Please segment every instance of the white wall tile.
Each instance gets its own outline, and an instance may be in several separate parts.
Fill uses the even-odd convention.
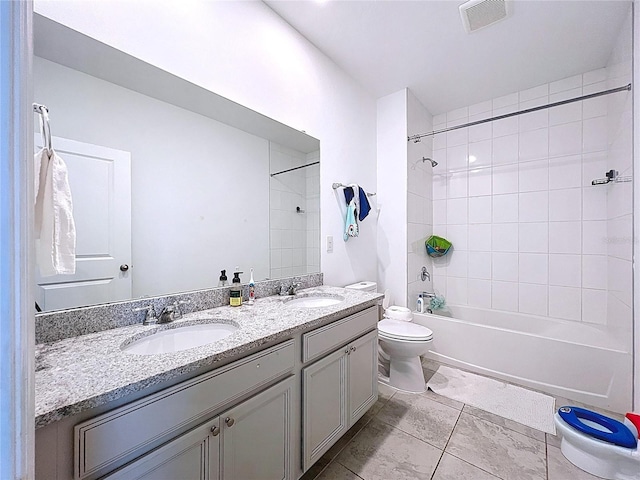
[[[523,283],[519,283],[519,312],[523,313],[543,316],[547,316],[548,294],[548,287],[545,285],[535,285]]]
[[[606,115],[608,109],[606,97],[598,97],[583,101],[583,119],[593,118]],[[585,95],[602,91],[607,89],[606,82],[602,82],[584,87],[584,93]]]
[[[583,85],[587,85],[599,82],[605,81],[607,78],[607,68],[599,68],[601,69],[592,70],[588,72],[583,73]]]
[[[482,166],[490,166],[492,163],[492,140],[482,140],[474,143],[470,143],[468,147],[469,163],[469,167],[474,168]],[[472,159],[476,159],[472,163]]]
[[[606,325],[607,321],[607,292],[603,290],[596,290],[582,289],[582,321],[593,324]]]
[[[575,102],[564,105],[555,107],[549,109],[549,125],[555,125],[578,121],[582,120],[582,102]],[[575,98],[582,95],[581,88],[579,88],[549,96],[549,102],[552,103],[558,102],[570,98]]]
[[[607,186],[598,185],[600,186],[592,186],[583,188],[582,194],[583,202],[582,216],[583,220],[603,220],[607,219]]]
[[[549,257],[549,285],[569,287],[581,287],[581,274],[582,270],[581,263],[581,255],[555,254],[551,254]]]
[[[519,101],[520,103],[535,99],[542,97],[546,97],[549,92],[549,88],[548,84],[544,84],[525,90],[519,92]]]
[[[519,120],[517,116],[510,117],[493,121],[493,138],[500,137],[517,133],[519,128],[518,124]],[[513,112],[516,110],[515,105],[511,107],[507,107],[500,109],[493,111],[494,116],[498,116]]]
[[[478,169],[469,170],[468,175],[468,195],[471,197],[478,196],[491,195],[492,191],[492,173],[491,168],[482,168]]]
[[[494,195],[499,194],[514,193],[518,193],[518,166],[515,164],[497,167],[493,167],[492,172],[492,192]]]
[[[433,200],[433,221],[434,225],[447,225],[447,200]]]
[[[491,139],[493,135],[493,131],[492,122],[486,123],[468,127],[469,133],[468,132],[470,145],[475,142],[478,142]],[[475,118],[472,120],[478,120],[481,118]],[[485,114],[479,115],[483,117],[486,115]]]
[[[462,145],[466,146],[468,142],[468,128],[462,128],[460,129],[454,130],[446,132],[446,134],[439,134],[442,135],[446,135],[447,139],[447,147],[453,147],[458,145]],[[462,119],[456,124],[466,123],[466,119]]]
[[[524,161],[549,157],[548,156],[549,152],[548,135],[548,129],[539,129],[525,132],[522,132],[519,137],[519,157],[520,161]]]
[[[549,225],[549,253],[581,254],[581,222],[551,222]]]
[[[491,211],[492,205],[491,196],[483,196],[479,197],[473,197],[469,198],[469,224],[480,223],[491,223],[492,214]]]
[[[582,75],[574,75],[576,76],[569,77],[553,82],[549,84],[549,93],[552,94],[580,87],[582,86]]]
[[[569,156],[550,158],[549,165],[549,189],[561,189],[581,186],[582,166],[582,159],[581,155],[569,155]]]
[[[519,195],[519,222],[538,222],[547,221],[549,216],[549,203],[548,199],[549,193],[546,191],[537,192],[521,193]]]
[[[492,102],[492,107],[494,112],[499,109],[509,106],[517,105],[519,100],[519,96],[518,91],[514,93],[508,94],[500,97],[494,98]]]
[[[468,175],[467,171],[457,171],[448,174],[448,181],[447,194],[448,198],[459,198],[468,196]]]
[[[453,245],[455,250],[459,251],[462,250],[468,250],[468,228],[466,224],[462,225],[447,225],[447,238]]]
[[[607,273],[608,263],[606,255],[582,255],[582,288],[601,289],[603,290],[607,288]]]
[[[492,280],[518,282],[518,253],[504,253],[494,252],[492,255]]]
[[[463,107],[458,109],[457,109],[446,113],[446,120],[447,122],[451,122],[457,120],[466,120],[469,114],[469,110],[468,107]]]
[[[549,127],[549,157],[579,154],[582,150],[582,122],[574,122],[570,123]]]
[[[549,163],[547,159],[543,160],[533,161],[519,164],[519,192],[546,191],[549,187]]]
[[[492,308],[498,310],[510,311],[514,312],[518,311],[518,284],[514,282],[493,281],[491,286],[492,302]]]
[[[449,254],[450,258],[449,260],[449,264],[447,268],[447,275],[457,277],[468,277],[468,251],[459,250],[461,251],[455,250],[455,243],[453,249]]]
[[[525,283],[547,285],[548,283],[548,267],[549,259],[547,254],[531,253],[519,253],[519,279],[520,283]]]
[[[466,169],[468,164],[467,144],[455,146],[446,149],[447,155],[446,165],[448,171],[455,170]]]
[[[582,254],[604,254],[607,250],[607,221],[583,221],[582,224],[583,233],[582,240]]]
[[[471,251],[491,252],[492,229],[491,225],[487,223],[488,224],[470,224],[468,227],[468,236],[469,240],[468,244],[470,252]]]
[[[518,252],[518,224],[512,223],[508,223],[506,224],[492,224],[492,248],[493,252]]]
[[[556,318],[579,321],[581,317],[581,307],[582,301],[580,288],[553,286],[549,286],[549,316]]]
[[[475,279],[469,278],[467,282],[468,288],[468,305],[483,308],[491,308],[491,282],[488,280]]]
[[[582,217],[581,213],[582,205],[582,188],[572,188],[574,189],[553,190],[549,191],[549,221],[580,221]]]
[[[447,200],[447,224],[464,224],[468,223],[468,210],[467,206],[468,198],[460,198],[458,199],[451,199]]]
[[[513,134],[511,135],[503,136],[498,138],[494,138],[492,144],[492,153],[493,165],[517,163],[518,157],[518,134]]]
[[[584,120],[583,125],[583,139],[582,152],[591,152],[603,150],[606,150],[607,146],[607,117],[597,117]]]
[[[447,176],[443,174],[435,174],[432,181],[433,183],[433,200],[443,199],[447,199]]]
[[[535,223],[519,223],[519,251],[526,253],[547,253],[549,240],[548,237],[548,222],[539,222]]]
[[[492,101],[489,100],[472,105],[468,107],[468,115],[471,116],[492,111]]]
[[[593,152],[591,153],[586,153],[582,155],[582,185],[590,188],[592,180],[604,177],[607,170],[607,157],[606,152]]]
[[[549,122],[548,117],[548,110],[541,110],[538,111],[520,115],[519,122],[519,131],[524,132],[548,127]],[[522,110],[538,106],[539,101],[534,101],[521,105]],[[541,103],[547,103],[546,100]]]
[[[448,303],[458,305],[466,305],[468,297],[467,292],[467,278],[455,277],[449,277],[448,275],[446,282],[446,299]]]
[[[478,252],[470,251],[468,257],[468,277],[478,279],[491,279],[491,252]]]
[[[501,223],[518,222],[518,194],[506,194],[504,195],[494,195],[492,198],[492,219],[493,223]]]

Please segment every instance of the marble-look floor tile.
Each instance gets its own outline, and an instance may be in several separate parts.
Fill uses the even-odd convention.
[[[523,434],[542,442],[545,442],[545,432],[536,429],[511,420],[480,409],[467,404],[463,407],[463,412],[464,412],[477,417]]]
[[[349,444],[335,460],[365,480],[429,480],[439,461],[442,451],[374,418]]]
[[[346,468],[342,465],[336,462],[333,462],[323,471],[321,475],[317,477],[317,480],[361,480],[361,477],[360,477]]]
[[[430,399],[442,404],[446,405],[457,410],[462,410],[465,404],[457,400],[451,399],[436,393],[429,389],[420,395],[423,395]]]
[[[440,449],[444,449],[458,418],[460,411],[456,409],[435,401],[422,394],[410,394],[397,392],[378,414],[377,419],[402,430]]]
[[[492,474],[505,479],[532,480],[546,480],[545,443],[539,441],[522,434],[463,412],[458,421],[445,451]]]
[[[594,476],[580,469],[567,460],[562,453],[560,449],[553,446],[547,445],[548,471],[548,480],[597,480],[599,477]]]
[[[396,392],[397,390],[381,382],[378,382],[378,388],[379,400],[383,400],[386,401],[390,399]]]
[[[433,480],[500,480],[499,478],[447,453],[444,453],[433,477]]]

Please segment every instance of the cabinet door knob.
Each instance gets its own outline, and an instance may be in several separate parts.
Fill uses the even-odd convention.
[[[233,418],[229,417],[228,416],[225,420],[225,422],[228,427],[232,427],[234,425],[235,421]]]
[[[348,347],[344,352],[345,354],[349,354],[350,353],[350,349]]]
[[[128,271],[129,267],[128,264],[123,264],[119,267],[122,272],[124,272]]]
[[[354,346],[352,346],[351,349],[351,351],[356,351],[356,347]]]
[[[219,435],[220,431],[220,428],[218,426],[214,426],[211,428],[211,432],[213,436],[215,436]]]

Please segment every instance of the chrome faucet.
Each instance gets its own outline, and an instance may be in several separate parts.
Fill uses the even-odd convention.
[[[301,283],[297,283],[293,282],[289,287],[287,287],[283,284],[280,285],[279,292],[278,294],[281,296],[291,295],[295,295],[297,293],[297,289],[301,286]]]
[[[156,317],[156,313],[153,304],[150,305],[133,309],[132,311],[135,312],[145,311],[143,321],[143,325],[152,325],[158,323],[158,318]]]
[[[191,303],[191,301],[189,300],[175,300],[172,304],[173,308],[174,306],[174,311],[176,315],[176,318],[182,318],[183,313],[180,307],[182,305]]]
[[[165,306],[161,312],[157,322],[159,324],[169,323],[174,321],[176,317],[175,316],[176,307],[173,303]]]

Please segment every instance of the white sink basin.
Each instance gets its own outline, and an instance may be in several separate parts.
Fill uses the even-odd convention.
[[[286,302],[286,306],[296,307],[301,308],[312,308],[325,307],[335,305],[340,303],[344,301],[344,297],[332,296],[333,297],[325,296],[306,296],[293,299]]]
[[[146,336],[127,345],[122,346],[121,349],[128,353],[140,355],[150,355],[176,352],[212,343],[219,340],[226,338],[238,330],[237,326],[225,323],[204,323],[162,330],[156,333]]]

